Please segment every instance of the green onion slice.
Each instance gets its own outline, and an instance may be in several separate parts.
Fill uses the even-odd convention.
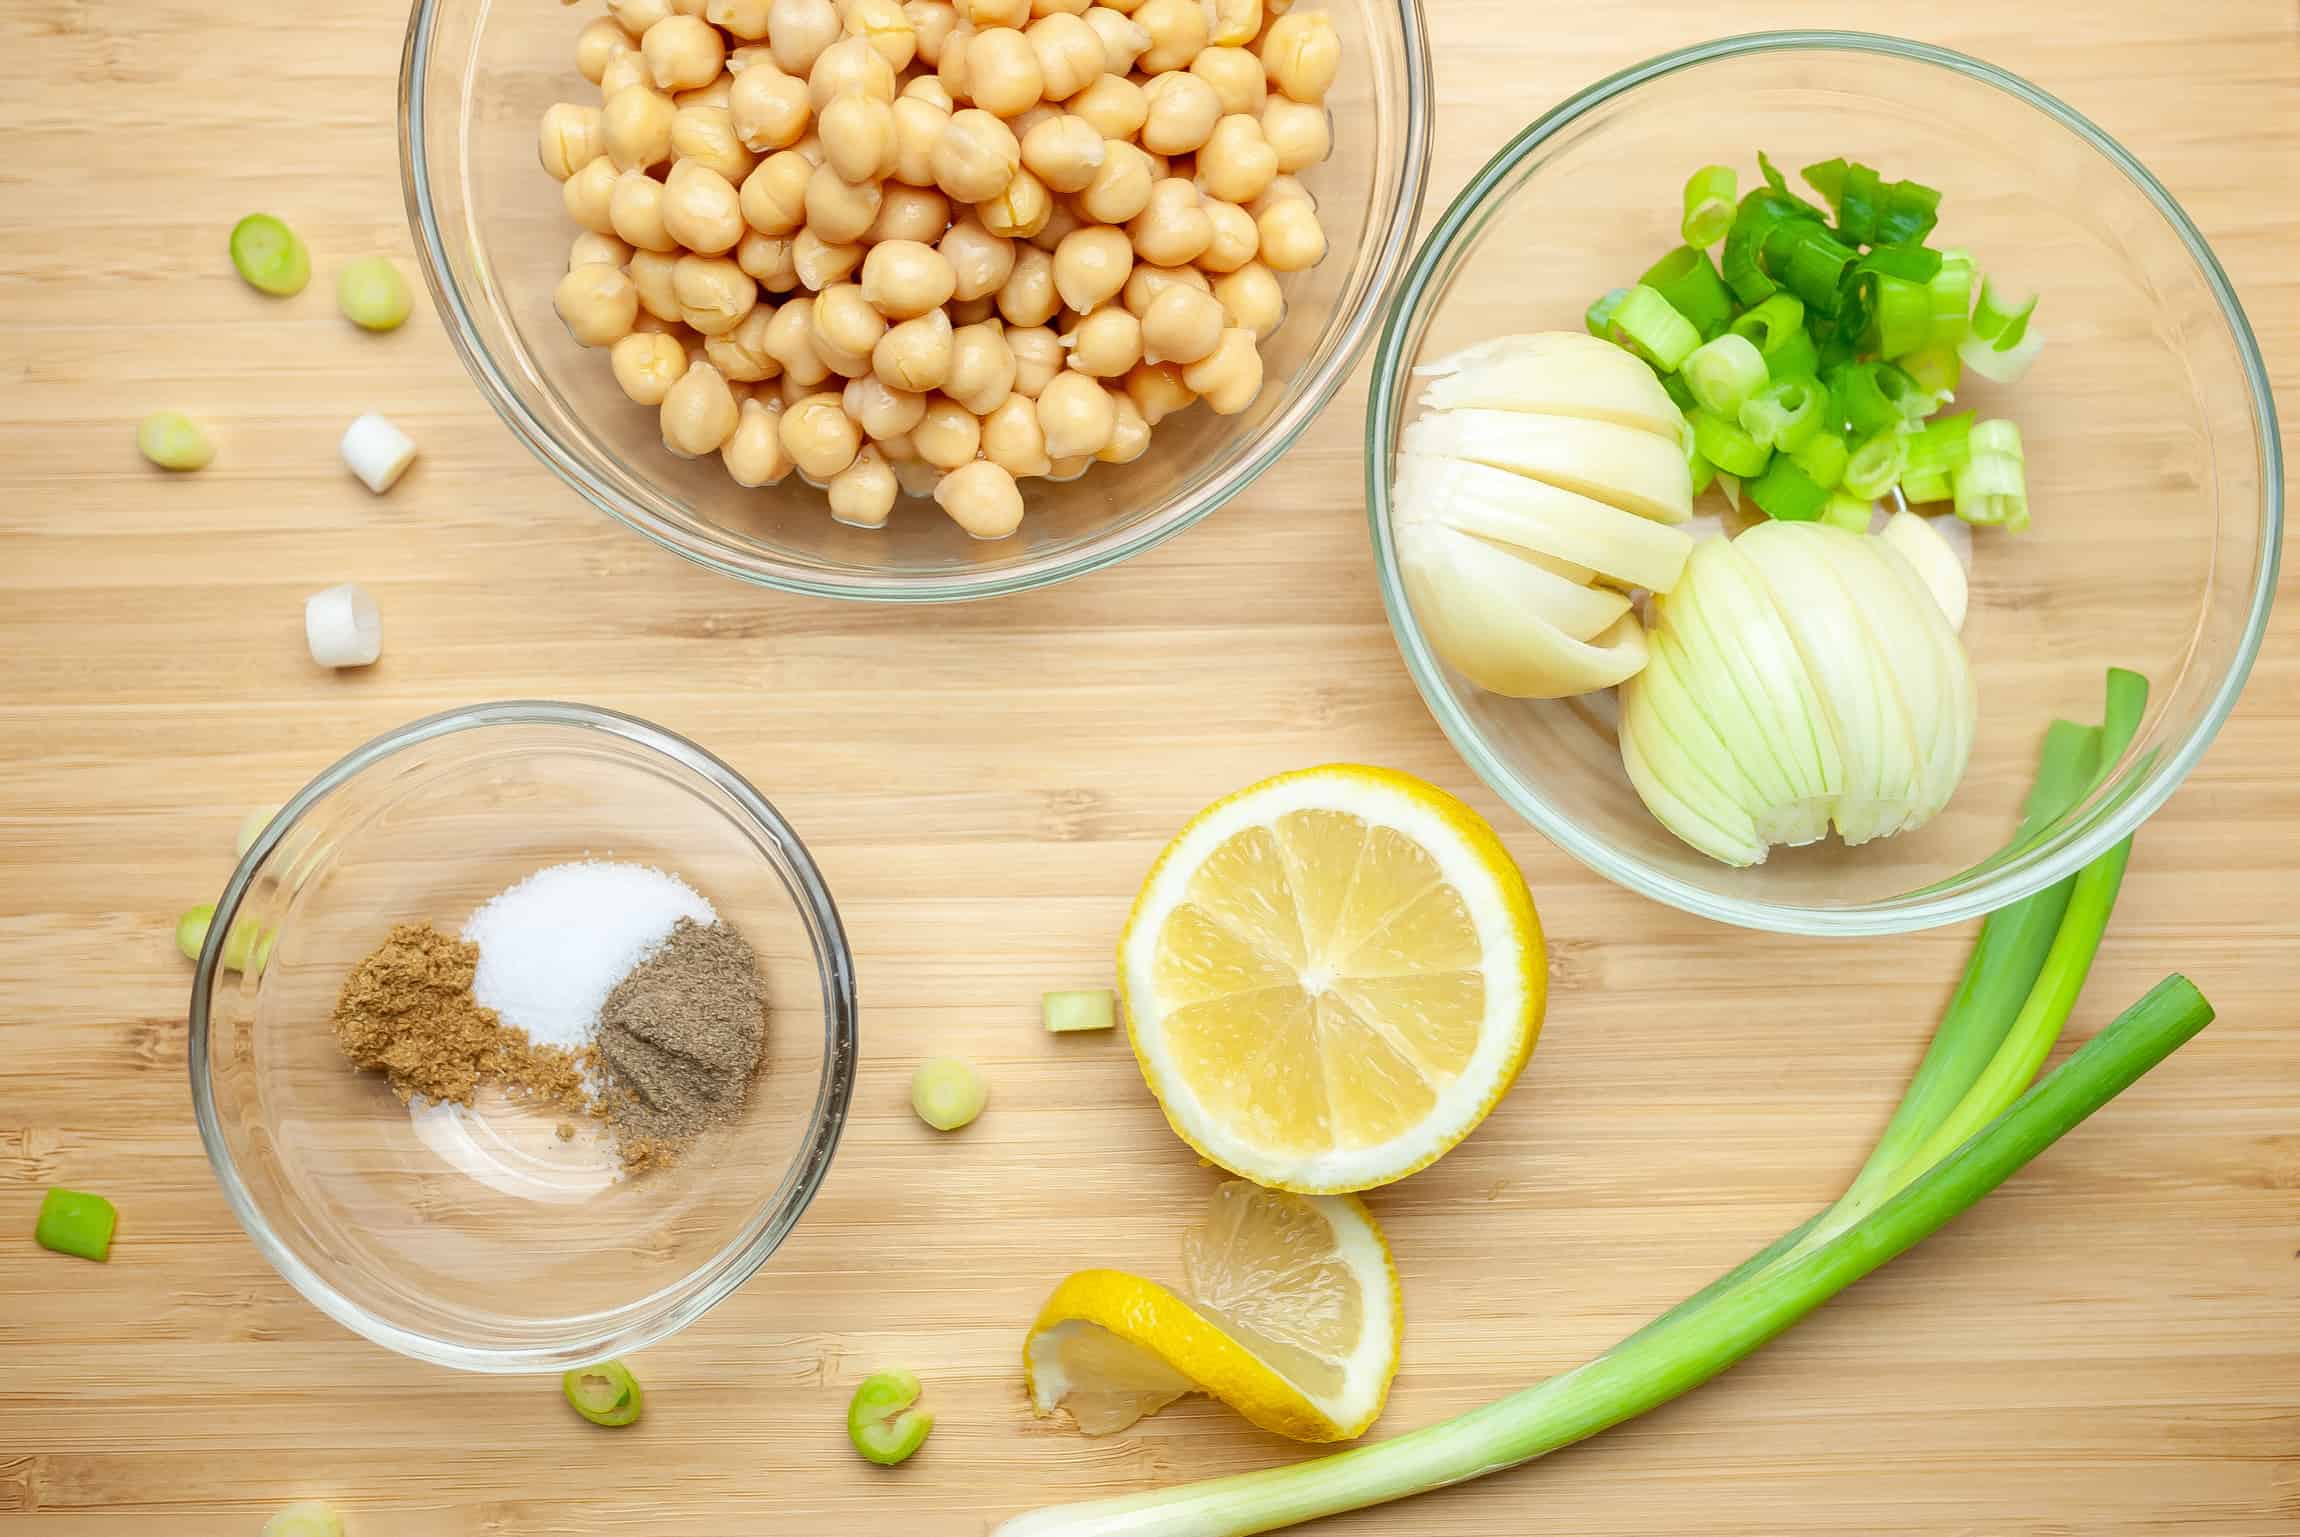
[[[1736,423],[1701,408],[1687,414],[1694,433],[1696,451],[1714,465],[1718,471],[1745,480],[1762,472],[1771,456],[1771,450],[1758,442]]]
[[[1729,166],[1711,165],[1702,168],[1689,179],[1684,189],[1681,234],[1687,246],[1706,248],[1720,241],[1730,229],[1736,211],[1737,175]]]
[[[1895,426],[1874,434],[1852,452],[1841,479],[1842,491],[1871,502],[1882,496],[1897,483],[1906,464],[1908,453],[1908,436],[1903,427]]]
[[[1828,391],[1814,378],[1780,380],[1745,401],[1738,410],[1738,422],[1755,441],[1783,452],[1794,452],[1819,436],[1826,425]]]
[[[1828,375],[1836,420],[1862,439],[1922,417],[1931,407],[1931,400],[1905,371],[1887,361],[1842,364]]]
[[[1866,534],[1873,519],[1874,507],[1872,501],[1840,490],[1830,493],[1817,520],[1823,523],[1855,534]]]
[[[892,1466],[909,1459],[926,1441],[935,1423],[931,1414],[915,1406],[923,1391],[915,1374],[900,1370],[875,1372],[858,1387],[850,1402],[848,1421],[850,1441],[861,1456],[880,1466]]]
[[[258,213],[246,216],[235,225],[228,240],[232,264],[246,282],[263,292],[280,298],[297,294],[308,284],[311,259],[302,241],[286,224],[271,215]]]
[[[1839,485],[1849,462],[1851,450],[1841,437],[1833,432],[1823,432],[1792,452],[1792,456],[1803,471],[1820,486],[1832,489]]]
[[[44,1194],[35,1222],[35,1243],[51,1251],[99,1262],[106,1261],[117,1221],[116,1209],[109,1200],[99,1195],[53,1187]]]
[[[1997,296],[1993,280],[1983,278],[1977,306],[1970,320],[1971,335],[1989,343],[1996,352],[2008,352],[2020,345],[2039,299],[2034,294],[2016,305],[2008,305]]]
[[[1640,276],[1639,283],[1659,293],[1678,313],[1691,322],[1704,340],[1722,335],[1733,316],[1733,297],[1705,251],[1689,245],[1674,249]]]
[[[1745,337],[1727,333],[1701,345],[1685,359],[1680,373],[1699,406],[1727,419],[1733,418],[1747,401],[1766,386],[1769,370],[1757,346]]]
[[[1792,294],[1776,293],[1747,310],[1731,322],[1729,330],[1756,343],[1761,353],[1769,357],[1793,339],[1804,336],[1805,307],[1802,301]]]
[[[1760,475],[1748,483],[1748,492],[1760,508],[1773,518],[1784,521],[1813,521],[1821,515],[1831,493],[1812,479],[1789,455],[1775,455]]]
[[[1591,304],[1585,314],[1585,327],[1589,334],[1605,339],[1611,339],[1611,323],[1614,315],[1628,295],[1627,288],[1618,288],[1610,291]]]
[[[1609,336],[1664,373],[1676,371],[1701,342],[1696,327],[1655,290],[1642,284],[1631,288],[1612,316]]]
[[[644,1396],[635,1377],[620,1360],[612,1360],[566,1372],[562,1379],[563,1392],[570,1405],[586,1420],[605,1427],[628,1426],[641,1416]]]
[[[1943,251],[1940,268],[1928,282],[1931,311],[1928,332],[1929,345],[1951,347],[1963,340],[1969,328],[1973,299],[1974,262],[1968,253],[1960,249]]]

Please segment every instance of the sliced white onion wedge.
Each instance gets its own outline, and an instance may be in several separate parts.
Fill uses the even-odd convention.
[[[1621,594],[1622,613],[1608,626],[1585,641],[1571,637],[1548,620],[1528,597],[1540,583],[1559,580],[1551,573],[1454,531],[1426,524],[1397,530],[1400,569],[1409,599],[1434,649],[1479,687],[1510,697],[1557,698],[1609,687],[1636,673],[1646,661],[1645,633]]]
[[[382,626],[378,607],[372,596],[355,584],[346,583],[321,591],[307,599],[305,613],[306,642],[314,662],[333,668],[361,667],[374,663],[380,656]]]
[[[1691,517],[1690,471],[1679,441],[1610,422],[1485,409],[1467,409],[1419,418],[1404,434],[1404,451],[1468,460],[1536,479],[1665,524],[1681,524]]]
[[[1946,523],[1967,531],[1966,547],[1969,552],[1969,526],[1951,516],[1935,519],[1904,511],[1893,514],[1879,536],[1883,544],[1899,553],[1923,582],[1954,630],[1961,633],[1967,612],[1968,586],[1965,566],[1938,524]]]
[[[1479,408],[1606,421],[1677,441],[1684,419],[1650,367],[1620,347],[1585,333],[1560,332],[1499,337],[1417,371],[1431,378],[1421,397],[1425,409],[1433,411]]]
[[[1396,519],[1398,528],[1426,520],[1569,563],[1617,585],[1665,592],[1676,586],[1693,543],[1683,533],[1585,495],[1485,464],[1409,452],[1400,456]]]

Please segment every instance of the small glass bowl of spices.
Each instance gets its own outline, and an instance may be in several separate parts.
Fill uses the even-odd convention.
[[[417,721],[350,753],[293,798],[250,847],[217,904],[212,932],[251,936],[234,971],[212,945],[195,978],[189,1029],[195,1111],[207,1152],[231,1206],[267,1259],[316,1306],[357,1332],[411,1356],[467,1370],[551,1372],[640,1349],[694,1320],[758,1271],[800,1217],[826,1172],[847,1111],[857,1053],[852,960],[832,898],[804,845],[772,805],[728,765],[689,741],[630,716],[573,704],[518,702],[475,706]]]

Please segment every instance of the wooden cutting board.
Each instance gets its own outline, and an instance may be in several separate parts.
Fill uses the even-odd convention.
[[[258,300],[221,265],[223,230],[252,207],[290,213],[317,252],[407,251],[392,122],[402,6],[10,0],[0,206],[0,1517],[20,1537],[253,1534],[270,1508],[304,1494],[341,1500],[358,1535],[970,1532],[1027,1505],[1266,1465],[1295,1455],[1201,1403],[1100,1443],[1031,1422],[1017,1390],[1021,1330],[1056,1275],[1095,1261],[1170,1273],[1177,1229],[1209,1180],[1167,1132],[1117,1041],[1050,1051],[1033,1016],[1042,989],[1102,978],[1122,911],[1159,842],[1204,800],[1272,770],[1341,757],[1424,773],[1493,814],[1534,885],[1556,943],[1550,1031],[1523,1086],[1455,1156],[1375,1203],[1400,1256],[1413,1321],[1387,1430],[1423,1425],[1583,1359],[1825,1200],[1875,1135],[1962,960],[1965,930],[1835,947],[1723,930],[1613,889],[1507,818],[1446,747],[1394,658],[1358,517],[1332,495],[1358,478],[1362,379],[1283,463],[1217,519],[1118,571],[994,605],[904,613],[759,595],[672,559],[578,504],[481,405],[430,312],[381,341]],[[838,893],[866,982],[866,1054],[844,1150],[811,1214],[765,1272],[697,1327],[641,1357],[652,1417],[612,1440],[572,1420],[549,1382],[466,1378],[397,1358],[324,1320],[267,1268],[227,1214],[195,1139],[184,1080],[186,968],[168,939],[175,913],[218,889],[236,822],[366,736],[448,704],[515,694],[587,698],[700,737],[761,783],[803,831]],[[2287,605],[2235,721],[2148,834],[2073,1035],[2174,967],[2194,973],[2222,1010],[2210,1033],[1964,1220],[1712,1389],[1544,1466],[1327,1528],[1337,1533],[1816,1534],[2289,1536],[2300,1531],[2300,786],[2300,658]],[[1433,197],[1449,194],[1531,111],[1620,66],[1708,33],[1858,20],[1900,26],[2022,71],[2104,123],[2186,203],[2241,289],[2288,402],[2300,377],[2300,41],[2288,0],[1949,0],[1892,14],[1782,0],[1642,0],[1563,13],[1502,0],[1438,0],[1432,16],[1442,92]],[[840,1412],[861,1374],[894,1362],[928,1378],[942,1425],[919,1460],[888,1475],[846,1451]],[[302,656],[300,597],[355,577],[382,597],[391,651],[372,672],[324,677]],[[973,1055],[995,1083],[992,1112],[965,1138],[933,1146],[904,1104],[909,1064],[937,1049]],[[33,1248],[32,1211],[52,1182],[109,1193],[124,1214],[116,1257],[99,1270]],[[368,500],[334,461],[342,421],[385,410],[424,445],[423,465],[389,501]],[[214,423],[223,457],[200,478],[163,483],[133,456],[132,423],[164,404]]]

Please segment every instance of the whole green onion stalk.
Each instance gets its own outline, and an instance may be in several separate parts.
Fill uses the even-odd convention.
[[[1940,1031],[1873,1156],[1841,1201],[1591,1362],[1455,1419],[1395,1439],[1286,1467],[1028,1513],[1000,1525],[993,1537],[1243,1537],[1473,1479],[1529,1461],[1647,1412],[1720,1374],[1857,1280],[1944,1226],[2200,1031],[2212,1018],[2211,1006],[2185,977],[2169,976],[2040,1082],[2027,1083],[2065,1022],[2109,916],[2129,848],[2122,844],[2076,876],[1990,918]],[[2104,727],[2054,725],[2024,817],[2023,840],[2087,797],[2113,766],[2137,726],[2147,689],[2135,674],[2112,672]]]

